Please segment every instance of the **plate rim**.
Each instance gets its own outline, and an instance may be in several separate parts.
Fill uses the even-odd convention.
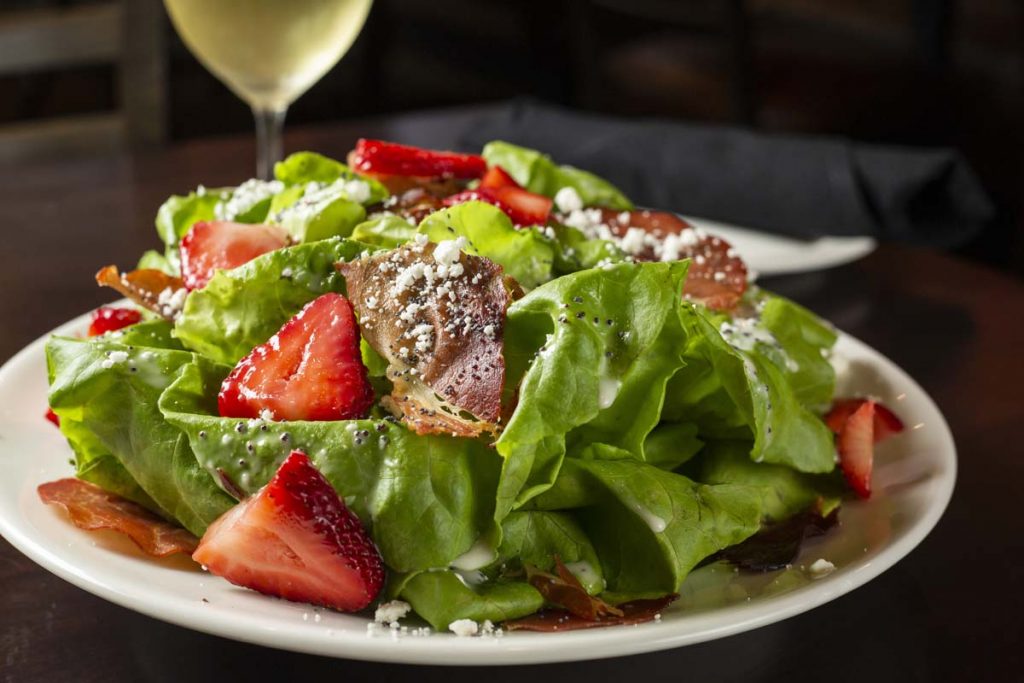
[[[16,520],[0,514],[0,533],[12,546],[47,571],[93,595],[146,616],[211,635],[289,651],[332,657],[400,664],[491,665],[537,664],[601,659],[666,650],[730,636],[789,619],[845,595],[881,575],[912,552],[936,526],[949,505],[957,479],[956,444],[947,421],[931,396],[906,372],[885,355],[851,335],[840,331],[840,342],[882,360],[886,373],[920,395],[925,410],[937,418],[928,425],[947,448],[942,448],[937,487],[924,512],[897,541],[889,542],[870,558],[799,589],[746,604],[731,605],[691,615],[687,619],[708,622],[703,628],[678,630],[671,621],[645,623],[642,628],[618,627],[551,634],[517,634],[499,638],[460,638],[451,634],[432,633],[431,637],[394,639],[327,630],[324,638],[310,638],[304,628],[283,629],[273,624],[277,616],[250,621],[227,618],[218,611],[200,613],[195,604],[157,592],[133,596],[100,577],[78,570],[50,546],[29,537]],[[26,345],[0,367],[0,390],[8,383],[8,376],[42,352],[48,338],[84,327],[90,313],[85,313],[63,324]]]

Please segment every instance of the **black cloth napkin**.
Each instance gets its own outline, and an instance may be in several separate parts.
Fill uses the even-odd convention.
[[[945,247],[962,245],[980,231],[994,216],[994,207],[970,167],[956,150],[877,146],[831,137],[763,134],[741,129],[655,120],[621,119],[572,111],[528,101],[516,101],[489,111],[463,129],[458,144],[466,149],[477,149],[488,140],[499,139],[545,151],[557,161],[595,172],[613,182],[638,205],[669,210],[808,240],[820,236],[870,236],[879,239]]]

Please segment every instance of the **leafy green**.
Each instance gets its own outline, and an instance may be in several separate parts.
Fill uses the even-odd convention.
[[[418,231],[435,243],[464,236],[469,243],[465,252],[486,257],[500,265],[525,288],[530,289],[550,280],[554,249],[550,241],[535,228],[517,230],[504,212],[491,204],[477,201],[471,201],[440,210],[426,217],[420,224]]]
[[[172,334],[173,328],[170,322],[160,318],[154,318],[106,334],[109,338],[117,340],[121,344],[132,346],[138,346],[171,350],[185,350],[183,345]]]
[[[554,234],[555,257],[553,267],[556,274],[561,275],[595,267],[601,264],[619,263],[626,260],[627,254],[611,241],[596,239],[588,239],[583,232],[573,227],[557,224],[549,228]]]
[[[643,459],[643,441],[659,420],[666,382],[681,364],[680,355],[685,340],[677,312],[686,263],[623,264],[571,274],[539,287],[509,307],[505,342],[510,381],[515,381],[525,361],[530,363],[519,387],[519,402],[496,446],[504,461],[496,512],[498,519],[550,486],[556,478],[568,442],[574,449],[599,440],[625,449],[638,459]]]
[[[54,337],[47,344],[47,360],[51,378],[49,402],[57,414],[69,418],[65,433],[79,457],[79,467],[91,480],[140,502],[149,504],[197,535],[202,535],[207,525],[234,504],[199,466],[184,434],[164,420],[157,406],[160,395],[192,360],[193,354],[182,351],[132,347],[102,336],[87,340]],[[109,456],[114,457],[121,467],[116,467]],[[151,501],[140,495],[143,491]]]
[[[357,225],[353,230],[351,237],[355,240],[387,249],[395,248],[411,240],[416,235],[416,227],[400,216],[388,213],[379,215]]]
[[[837,505],[842,494],[842,484],[831,475],[805,474],[786,466],[752,462],[748,455],[749,443],[734,441],[719,441],[711,443],[687,468],[696,480],[710,484],[743,484],[759,492],[764,518],[769,521],[780,521],[807,508],[820,499],[823,503],[823,512],[827,513]]]
[[[555,555],[574,572],[589,594],[597,594],[603,591],[604,583],[599,561],[590,541],[575,520],[569,514],[547,511],[517,511],[509,514],[502,523],[502,539],[494,566],[499,567],[511,565],[521,568],[524,563],[545,571],[551,571],[555,566]]]
[[[655,596],[677,591],[684,578],[697,563],[721,549],[738,543],[758,531],[762,515],[758,492],[746,486],[699,484],[685,477],[635,460],[626,453],[615,459],[565,459],[561,477],[578,480],[577,487],[591,492],[597,501],[575,511],[575,515],[596,549],[610,590],[619,595],[632,597]]]
[[[315,183],[330,184],[340,179],[349,180],[359,180],[368,184],[371,194],[364,204],[374,204],[382,201],[389,196],[387,189],[377,180],[357,174],[344,164],[314,152],[304,151],[291,154],[285,159],[275,164],[274,173],[276,179],[288,185],[305,185],[311,182]]]
[[[138,262],[137,269],[153,269],[162,271],[170,275],[178,275],[177,265],[172,265],[166,255],[154,250],[148,250],[143,253]]]
[[[333,237],[348,237],[355,226],[366,219],[366,211],[362,204],[351,197],[345,182],[361,182],[341,180],[327,185],[312,183],[306,186],[293,186],[274,197],[270,210],[269,221],[283,226],[296,242],[313,242]]]
[[[751,457],[756,461],[786,465],[805,472],[830,472],[834,466],[833,436],[821,420],[801,405],[782,370],[776,364],[757,353],[749,353],[727,344],[703,307],[685,303],[680,308],[681,317],[689,333],[684,359],[686,365],[670,380],[663,418],[675,421],[692,421],[698,425],[701,436],[711,438],[730,438],[752,440]]]
[[[438,631],[447,631],[449,625],[460,619],[471,619],[478,622],[486,621],[499,622],[526,616],[535,612],[545,604],[539,592],[527,583],[519,581],[510,582],[502,581],[474,586],[468,585],[453,571],[420,572],[404,579],[398,596],[410,603],[414,610]]]
[[[223,473],[240,492],[251,493],[269,481],[285,457],[295,448],[304,451],[350,507],[370,528],[386,564],[396,571],[409,572],[448,566],[480,537],[492,533],[494,492],[500,464],[492,450],[479,441],[441,436],[419,436],[391,420],[364,420],[325,422],[276,422],[218,417],[216,409],[216,393],[229,368],[197,357],[164,393],[159,405],[168,422],[185,432],[199,462],[209,473]]]
[[[702,449],[703,441],[697,437],[698,427],[693,423],[681,423],[663,422],[656,427],[648,434],[643,447],[645,461],[652,465],[668,470],[673,470],[688,461]]]
[[[266,253],[237,268],[217,272],[206,286],[189,294],[182,313],[175,325],[175,334],[187,347],[221,363],[232,365],[257,345],[266,341],[307,303],[323,293],[344,291],[344,280],[334,267],[335,262],[356,258],[369,247],[354,241],[335,238]]]
[[[621,210],[633,209],[633,203],[616,188],[606,181],[591,173],[566,165],[558,166],[546,155],[540,152],[501,141],[492,141],[485,146],[482,153],[490,166],[499,165],[521,185],[530,191],[552,197],[563,187],[571,187],[576,190],[585,206],[600,206]]]
[[[759,345],[758,350],[762,351],[783,371],[798,400],[803,405],[813,412],[825,412],[832,402],[835,383],[835,374],[831,364],[822,352],[832,348],[838,336],[833,329],[808,310],[782,297],[769,295],[763,300],[760,323],[778,340],[784,350],[783,354],[771,346]]]

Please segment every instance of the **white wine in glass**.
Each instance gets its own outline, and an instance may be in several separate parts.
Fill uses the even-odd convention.
[[[260,178],[269,179],[274,162],[281,157],[281,131],[288,106],[332,68],[349,49],[364,25],[373,0],[164,0],[173,25],[188,48],[208,70],[251,106],[256,121],[257,137],[257,171]]]

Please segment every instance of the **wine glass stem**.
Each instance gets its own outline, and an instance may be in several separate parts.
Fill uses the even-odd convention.
[[[282,158],[282,133],[286,112],[286,108],[274,109],[252,107],[256,125],[257,141],[257,177],[263,180],[268,180],[272,178],[274,164]]]

